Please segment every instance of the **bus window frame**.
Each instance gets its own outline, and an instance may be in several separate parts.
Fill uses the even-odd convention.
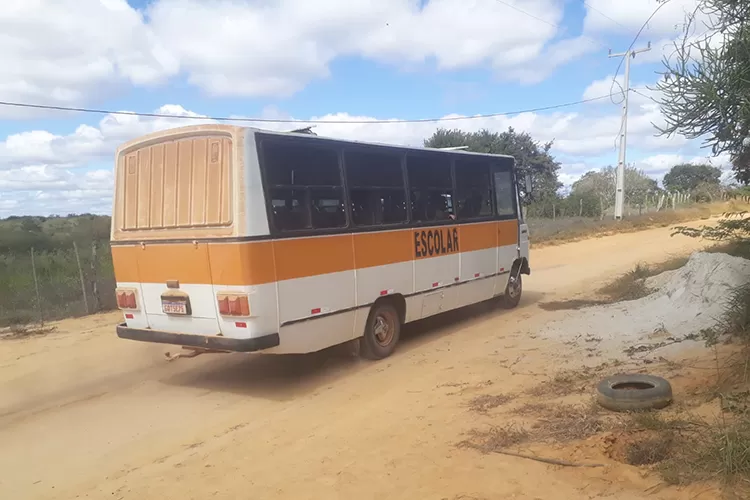
[[[392,156],[398,159],[399,165],[401,172],[402,183],[401,187],[377,186],[369,186],[371,189],[382,189],[395,191],[402,190],[406,207],[406,218],[404,221],[385,224],[375,224],[361,225],[355,224],[353,214],[351,215],[350,220],[351,226],[355,232],[359,232],[363,230],[389,230],[409,227],[412,222],[412,218],[411,209],[409,201],[408,178],[406,174],[406,153],[399,148],[392,148],[358,144],[341,145],[341,153],[342,169],[345,181],[347,184],[346,188],[347,206],[351,212],[352,199],[351,201],[351,189],[346,160],[347,152],[351,152],[363,154],[372,153]],[[356,186],[353,189],[367,189],[368,186]]]
[[[495,190],[493,174],[495,165],[494,158],[488,157],[478,157],[475,159],[486,163],[487,174],[488,174],[491,211],[490,215],[484,215],[476,217],[466,218],[461,218],[456,212],[456,221],[460,223],[470,223],[485,222],[494,220],[498,220],[499,215],[497,210]],[[461,158],[457,157],[453,159],[454,194],[458,192],[458,177],[457,172],[462,169],[456,167],[456,164]]]
[[[261,179],[265,199],[264,204],[266,208],[267,219],[270,233],[277,237],[297,237],[310,235],[333,234],[351,232],[351,211],[348,205],[348,191],[342,165],[342,151],[339,145],[303,138],[268,135],[263,137],[256,143]],[[309,185],[290,185],[272,184],[268,182],[266,148],[269,144],[279,145],[283,147],[285,142],[290,142],[301,147],[308,147],[314,149],[326,149],[335,153],[338,172],[341,183],[339,186]],[[274,188],[279,189],[298,189],[307,193],[307,201],[308,219],[312,227],[312,203],[310,192],[316,189],[341,189],[344,206],[345,225],[336,227],[324,228],[307,227],[301,229],[283,230],[276,227],[271,192]]]
[[[456,186],[455,164],[457,159],[462,158],[466,153],[456,153],[437,150],[359,143],[314,137],[288,136],[284,134],[257,132],[255,141],[267,219],[271,238],[279,239],[387,231],[480,223],[494,221],[520,220],[519,215],[517,175],[514,158],[509,156],[476,155],[489,164],[493,214],[481,218],[461,219],[457,217],[455,200]],[[275,227],[272,203],[270,191],[273,187],[267,181],[266,143],[286,143],[288,141],[301,146],[333,150],[337,153],[339,174],[343,191],[346,225],[334,228],[308,228],[293,230],[280,230]],[[383,224],[362,226],[354,225],[352,216],[350,190],[345,168],[345,153],[346,149],[360,149],[366,151],[389,153],[400,156],[406,202],[407,220],[402,223]],[[414,221],[411,204],[411,185],[408,174],[407,159],[409,155],[436,155],[447,158],[450,164],[451,188],[455,219],[424,221]],[[507,215],[499,215],[497,210],[494,181],[494,169],[510,170],[515,194],[512,201],[514,213]],[[293,187],[303,189],[311,189],[317,186],[298,186]]]

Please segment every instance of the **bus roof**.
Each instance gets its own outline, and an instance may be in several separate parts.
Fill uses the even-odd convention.
[[[133,139],[122,144],[117,149],[118,154],[124,151],[151,141],[168,139],[171,135],[191,135],[203,132],[220,131],[226,133],[238,133],[242,130],[250,130],[259,134],[296,137],[310,141],[321,141],[344,144],[352,144],[366,146],[383,147],[405,151],[428,151],[454,155],[469,155],[485,157],[493,157],[509,159],[515,159],[510,155],[471,152],[453,149],[448,150],[444,149],[392,144],[375,142],[333,138],[320,136],[311,132],[309,127],[301,128],[291,131],[276,131],[244,126],[217,123],[213,124],[190,125],[153,132]]]
[[[430,151],[463,155],[483,156],[484,157],[490,156],[511,159],[515,158],[511,155],[473,152],[453,149],[449,150],[444,149],[392,144],[376,142],[334,138],[322,136],[308,132],[288,131],[277,131],[262,129],[254,127],[243,127],[259,133],[270,135],[291,136],[313,140],[370,146],[385,147],[404,150],[419,151]],[[312,127],[306,128],[297,130],[308,130]]]

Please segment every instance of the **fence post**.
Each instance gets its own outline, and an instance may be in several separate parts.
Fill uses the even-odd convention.
[[[93,312],[99,312],[101,308],[101,305],[98,288],[97,262],[97,248],[96,241],[92,241],[91,273],[92,287],[92,295],[94,310]]]
[[[81,285],[85,309],[85,313],[89,315],[89,310],[86,289],[84,278],[80,261],[79,254],[76,242],[73,240],[73,246],[79,272],[79,277]]]
[[[43,311],[41,302],[41,298],[39,288],[38,281],[35,264],[34,249],[32,246],[31,251],[31,260],[33,276],[35,286],[35,290],[37,301],[37,306],[40,324],[43,328],[44,324]]]

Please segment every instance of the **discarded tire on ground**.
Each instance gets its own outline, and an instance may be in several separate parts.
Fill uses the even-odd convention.
[[[622,374],[603,379],[597,386],[597,401],[603,407],[610,410],[621,412],[664,408],[672,402],[672,390],[671,385],[666,379],[656,376],[640,374]]]

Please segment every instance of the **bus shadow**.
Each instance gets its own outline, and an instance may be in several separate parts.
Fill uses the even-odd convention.
[[[461,309],[450,311],[405,325],[402,331],[401,345],[398,351],[402,353],[417,349],[431,342],[453,334],[460,330],[491,319],[503,317],[516,311],[524,310],[536,306],[546,294],[540,292],[532,291],[524,291],[524,295],[517,309],[509,310],[499,307],[496,301],[488,301],[475,304]]]
[[[340,380],[362,371],[370,370],[374,373],[383,369],[377,365],[388,361],[374,362],[362,360],[357,356],[353,342],[314,353],[298,355],[226,354],[206,354],[212,358],[176,361],[179,363],[192,363],[192,366],[161,379],[162,383],[175,386],[198,388],[204,390],[225,392],[280,401],[288,400],[324,389],[330,389]],[[410,323],[404,326],[399,348],[391,359],[393,363],[398,363],[402,356],[425,345],[480,322],[514,312],[499,308],[495,302],[484,302]],[[535,305],[545,294],[527,290],[517,310],[522,310]]]

